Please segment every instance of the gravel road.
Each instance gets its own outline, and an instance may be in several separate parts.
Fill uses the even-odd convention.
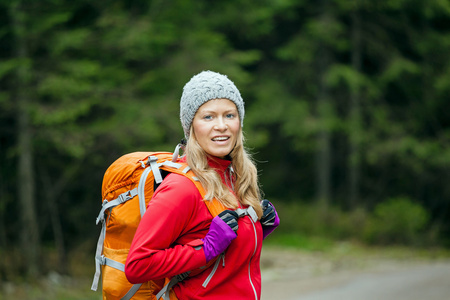
[[[408,258],[394,258],[371,256],[354,256],[343,253],[335,255],[283,250],[269,249],[262,252],[262,279],[263,283],[261,300],[277,299],[294,300],[334,300],[339,299],[362,300],[424,300],[445,300],[450,299],[450,260],[439,260]]]

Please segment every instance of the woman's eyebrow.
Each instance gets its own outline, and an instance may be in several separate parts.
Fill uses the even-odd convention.
[[[199,110],[199,113],[216,113],[216,111],[212,110]]]
[[[214,110],[199,110],[200,113],[219,113],[218,111]],[[229,109],[222,112],[224,113],[228,113],[232,112],[237,113],[237,109]]]

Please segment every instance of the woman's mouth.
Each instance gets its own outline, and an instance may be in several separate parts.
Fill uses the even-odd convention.
[[[222,136],[218,136],[220,137],[215,137],[211,140],[217,142],[227,141],[229,138],[230,137]]]

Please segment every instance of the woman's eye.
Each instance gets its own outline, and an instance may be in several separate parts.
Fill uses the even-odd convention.
[[[231,114],[227,114],[226,117],[230,119],[231,119],[235,117],[235,114],[229,113]]]
[[[205,115],[203,118],[206,120],[211,120],[212,118],[212,116],[210,115]]]

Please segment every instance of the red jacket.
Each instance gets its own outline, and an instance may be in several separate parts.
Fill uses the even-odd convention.
[[[202,248],[195,247],[203,244],[201,240],[208,232],[212,217],[203,201],[199,192],[193,183],[186,177],[176,174],[169,174],[154,194],[135,234],[126,263],[125,273],[130,283],[139,283],[173,276],[205,266],[206,260]],[[194,277],[190,277],[177,284],[173,289],[180,300],[189,299],[260,299],[261,289],[260,256],[262,244],[262,228],[259,220],[255,223],[248,215],[238,220],[239,227],[236,237],[225,252],[224,257],[217,260],[218,268],[214,271],[214,264]],[[208,162],[221,176],[224,183],[230,183],[228,173],[230,161],[214,159]]]

